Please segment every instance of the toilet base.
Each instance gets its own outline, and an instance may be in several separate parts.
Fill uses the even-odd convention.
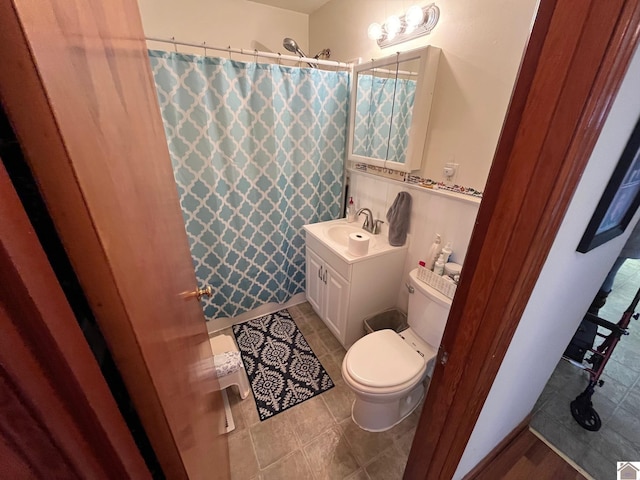
[[[399,399],[384,403],[368,401],[357,397],[352,404],[352,420],[363,430],[371,432],[382,432],[390,429],[401,422],[413,412],[423,399],[425,394],[425,389],[422,381],[408,394]]]

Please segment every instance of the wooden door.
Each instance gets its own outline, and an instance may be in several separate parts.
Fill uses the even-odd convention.
[[[0,2],[0,98],[47,205],[63,243],[167,478],[229,478],[229,469],[222,405],[215,379],[199,377],[199,361],[212,355],[200,304],[190,293],[197,287],[152,77],[136,0],[42,0],[17,0]]]
[[[102,375],[99,366],[88,345],[6,172],[0,159],[0,479],[60,478],[71,479],[89,478],[93,479],[134,478],[143,480],[151,477]]]

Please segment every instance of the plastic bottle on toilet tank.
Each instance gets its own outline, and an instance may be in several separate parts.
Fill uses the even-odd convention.
[[[445,254],[441,253],[437,261],[435,262],[433,272],[437,275],[442,276],[444,272],[445,258]]]
[[[436,237],[427,254],[425,261],[427,270],[433,270],[436,261],[441,251],[441,236],[438,234],[436,234]]]
[[[451,253],[452,253],[451,242],[447,242],[446,246],[442,249],[441,253],[445,254],[444,255],[444,263],[446,264],[449,260]]]

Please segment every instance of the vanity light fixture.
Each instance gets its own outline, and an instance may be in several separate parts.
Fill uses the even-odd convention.
[[[375,23],[370,24],[367,31],[369,39],[376,40],[380,48],[384,48],[414,39],[430,33],[436,25],[439,19],[440,12],[438,7],[433,3],[423,7],[415,5],[409,8],[405,14],[401,16],[391,15],[383,24]]]

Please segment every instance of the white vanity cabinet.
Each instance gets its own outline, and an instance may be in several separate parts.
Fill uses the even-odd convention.
[[[313,250],[307,247],[306,254],[306,265],[307,299],[311,305],[335,336],[342,341],[340,338],[345,329],[349,291],[349,282],[341,276]]]
[[[306,296],[311,306],[344,347],[349,348],[353,343],[364,335],[363,320],[369,316],[396,306],[397,299],[402,280],[407,247],[394,248],[362,257],[353,257],[323,241],[322,236],[313,231],[314,225],[306,226]]]

